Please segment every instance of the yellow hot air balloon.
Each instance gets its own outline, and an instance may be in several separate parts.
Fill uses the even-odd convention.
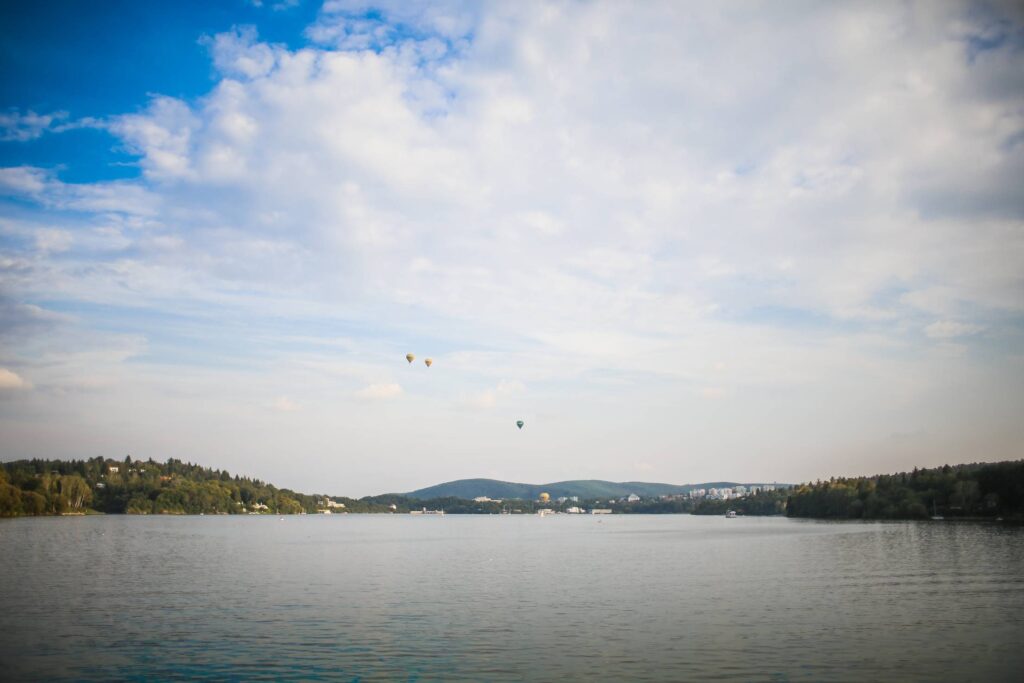
[[[411,364],[415,359],[415,358],[414,354],[410,353],[409,352],[406,356],[407,361]]]
[[[431,358],[428,358],[424,360],[425,364],[428,368],[432,365],[433,362]]]

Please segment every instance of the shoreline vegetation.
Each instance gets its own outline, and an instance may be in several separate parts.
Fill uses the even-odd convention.
[[[545,510],[552,512],[581,512],[597,509],[614,514],[678,514],[723,515],[730,510],[745,516],[784,515],[797,518],[832,519],[991,519],[1024,520],[1024,460],[957,465],[866,477],[834,478],[723,500],[694,498],[686,494],[611,499],[505,500],[474,500],[451,496],[423,499],[395,493],[354,499],[342,496],[312,495],[278,488],[262,481],[173,459],[163,462],[134,460],[129,456],[121,461],[98,457],[86,460],[23,460],[0,463],[0,517],[105,514],[227,514],[404,513],[441,509],[447,514],[530,514]]]

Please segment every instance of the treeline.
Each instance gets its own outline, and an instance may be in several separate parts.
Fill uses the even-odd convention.
[[[28,460],[0,463],[0,517],[97,513],[118,514],[297,514],[322,512],[328,499],[335,504],[331,513],[406,513],[417,510],[442,510],[448,514],[494,514],[507,513],[532,514],[542,508],[563,513],[575,508],[609,508],[616,514],[724,514],[726,509],[735,509],[744,514],[780,514],[782,507],[780,495],[763,493],[750,499],[696,502],[682,496],[647,497],[637,501],[595,499],[540,502],[527,499],[506,499],[502,501],[477,501],[451,496],[420,499],[391,493],[357,499],[340,496],[309,495],[275,487],[260,480],[173,459],[162,462],[134,459],[127,455],[122,461],[99,457],[83,460]]]
[[[493,501],[476,501],[453,496],[434,497],[426,499],[413,498],[396,494],[387,494],[361,498],[360,503],[382,506],[389,511],[404,513],[417,510],[442,510],[448,514],[498,514],[505,512],[531,513],[542,507],[557,509],[564,506],[552,504],[543,506],[535,501],[516,499],[508,499],[501,502]],[[395,505],[393,510],[388,506]]]
[[[70,514],[95,512],[141,514],[239,514],[251,512],[263,513],[292,514],[315,510],[318,498],[275,487],[260,480],[230,475],[227,471],[211,469],[174,459],[163,462],[133,460],[130,456],[121,461],[102,458],[66,461],[34,459],[3,463],[0,469],[0,516]]]
[[[587,500],[540,503],[532,500],[474,501],[452,496],[422,500],[392,494],[356,499],[332,496],[333,512],[374,513],[403,513],[424,508],[454,514],[534,513],[541,508],[565,512],[572,508],[608,508],[617,514],[680,514],[724,515],[728,509],[749,516],[783,514],[793,517],[853,519],[919,519],[931,516],[1024,518],[1024,461],[952,466],[870,477],[836,478],[773,492],[761,491],[748,497],[726,500],[691,500],[677,495],[633,501]],[[159,514],[290,514],[315,513],[326,507],[325,496],[302,494],[257,480],[173,459],[164,462],[133,460],[130,456],[121,461],[98,457],[85,460],[24,460],[0,464],[0,517],[98,513]]]
[[[983,517],[1024,518],[1024,460],[994,463],[980,463],[915,470],[896,474],[849,478],[837,478],[798,486],[790,491],[786,506],[787,516],[795,517],[854,519],[921,519],[936,515],[944,517]]]
[[[702,499],[694,503],[691,513],[699,515],[723,515],[731,509],[741,515],[756,516],[780,515],[786,512],[787,498],[789,494],[788,489],[771,491],[759,491],[747,497],[727,500],[707,499]]]

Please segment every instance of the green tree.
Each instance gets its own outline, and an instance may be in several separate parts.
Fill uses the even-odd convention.
[[[92,492],[91,488],[84,478],[78,475],[64,475],[58,481],[59,492],[67,498],[70,507],[74,510],[80,510],[92,502]]]
[[[6,483],[0,482],[0,516],[5,517],[13,517],[22,514],[22,497],[23,493],[18,487]]]
[[[129,514],[150,514],[153,510],[153,502],[147,496],[136,494],[128,501],[125,512]]]
[[[39,494],[33,491],[25,491],[21,493],[22,503],[22,507],[25,514],[32,515],[42,515],[46,513],[47,505],[46,498]]]

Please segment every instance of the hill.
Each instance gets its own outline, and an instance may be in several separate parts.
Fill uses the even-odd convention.
[[[295,514],[317,511],[322,496],[309,495],[275,487],[259,480],[172,459],[163,462],[135,460],[128,456],[122,461],[97,457],[86,460],[24,460],[0,463],[0,517],[90,513],[171,514]],[[335,499],[352,512],[389,512],[388,506],[341,497]]]
[[[644,482],[615,482],[600,480],[574,480],[540,484],[516,483],[490,479],[464,479],[439,484],[403,494],[407,498],[425,499],[452,497],[471,499],[482,496],[498,499],[515,499],[534,500],[542,492],[548,492],[552,497],[577,496],[582,499],[619,498],[632,493],[642,497],[684,494],[695,488],[713,488],[732,487],[739,484],[732,482],[711,482],[680,485]]]

